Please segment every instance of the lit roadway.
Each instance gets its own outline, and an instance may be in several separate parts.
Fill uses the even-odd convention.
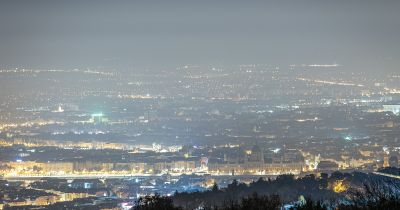
[[[155,178],[160,177],[165,174],[162,174],[125,174],[117,175],[119,174],[114,175],[98,174],[94,174],[92,175],[52,175],[44,176],[46,175],[40,176],[4,176],[3,179],[10,180],[36,180],[46,178],[71,179],[116,179],[143,178]],[[210,176],[217,178],[231,177],[240,178],[264,177],[268,177],[272,178],[277,176],[279,175],[233,175],[235,176],[225,174],[215,175],[217,174],[213,174]],[[170,174],[174,177],[178,177],[182,175],[184,174]],[[199,175],[200,176],[205,174],[193,174],[195,175]],[[193,175],[191,174],[185,174],[188,175]]]
[[[389,174],[378,172],[373,172],[373,174],[387,177],[398,179],[400,179],[400,176],[399,175],[395,175]]]

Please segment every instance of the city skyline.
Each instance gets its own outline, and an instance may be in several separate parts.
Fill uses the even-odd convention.
[[[326,0],[182,1],[74,0],[68,1],[42,0],[28,1],[0,1],[0,210],[40,209],[49,210],[255,210],[400,209],[400,12],[400,0]]]

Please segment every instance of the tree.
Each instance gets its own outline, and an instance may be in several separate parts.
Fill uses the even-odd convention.
[[[173,203],[173,200],[169,197],[163,197],[157,194],[153,196],[148,196],[142,197],[136,202],[134,208],[133,206],[132,210],[182,210],[182,208],[180,207],[175,207]]]
[[[256,193],[255,193],[250,196],[242,198],[240,202],[234,201],[226,202],[219,208],[214,207],[214,210],[218,209],[219,210],[275,210],[280,208],[281,204],[282,204],[279,196],[278,195],[274,195],[268,196],[267,195],[261,196]]]
[[[352,204],[347,206],[343,205],[338,209],[400,209],[400,187],[397,182],[393,181],[383,181],[385,182],[379,181],[371,182],[367,184],[364,184],[364,189],[351,192],[351,200]]]
[[[219,188],[216,182],[215,181],[212,188],[212,192],[216,193],[217,192],[219,191]]]
[[[239,184],[239,183],[235,178],[230,185],[229,183],[228,186],[228,190],[233,190],[237,188]]]
[[[296,205],[295,209],[298,210],[326,210],[327,208],[323,205],[321,201],[314,202],[312,199],[308,198],[306,198],[306,200],[304,204]]]

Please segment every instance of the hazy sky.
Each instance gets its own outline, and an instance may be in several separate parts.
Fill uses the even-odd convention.
[[[74,0],[57,1],[29,0],[0,0],[0,67],[23,67],[74,68],[102,66],[123,69],[146,66],[151,67],[173,66],[185,64],[237,64],[260,63],[283,64],[308,63],[342,63],[350,69],[373,71],[400,71],[400,0],[294,0],[258,1],[212,0],[184,1],[166,0],[162,1]]]

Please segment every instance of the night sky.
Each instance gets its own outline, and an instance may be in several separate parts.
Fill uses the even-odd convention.
[[[325,64],[338,63],[346,66],[349,71],[390,72],[399,72],[400,56],[400,0],[314,0],[238,1],[232,0],[172,1],[125,1],[99,0],[95,1],[83,0],[53,1],[35,0],[0,0],[0,68],[73,68],[100,67],[134,71],[144,67],[159,69],[174,67],[187,64],[206,65],[231,65],[255,63],[288,65],[318,63]]]

